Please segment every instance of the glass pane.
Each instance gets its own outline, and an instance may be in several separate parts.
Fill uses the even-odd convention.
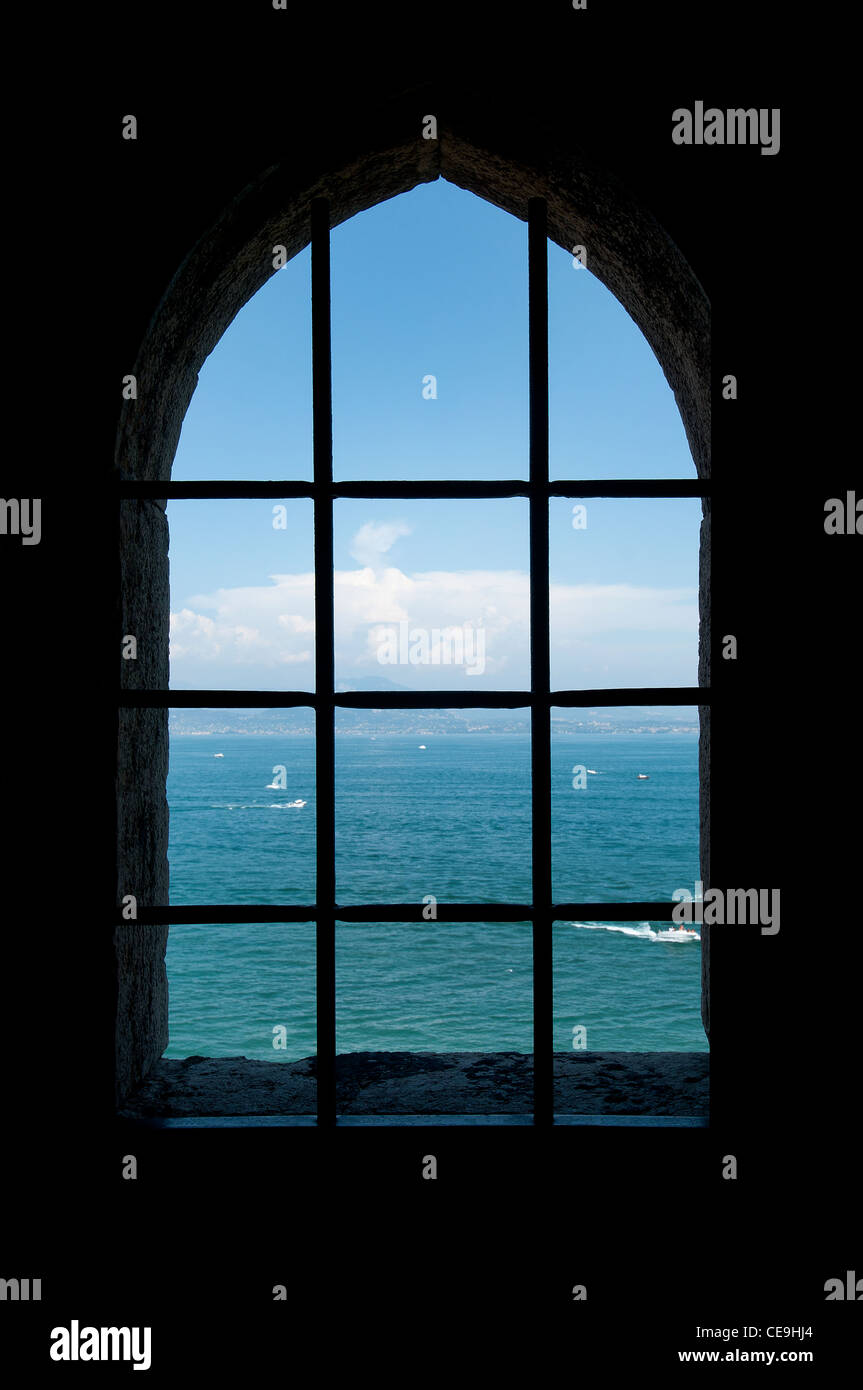
[[[701,1020],[701,948],[699,935],[674,930],[669,923],[608,923],[558,922],[553,927],[554,988],[555,1111],[574,1114],[707,1115],[709,1095],[708,1044]]]
[[[552,839],[553,895],[557,902],[621,901],[670,901],[675,888],[688,887],[691,893],[699,876],[699,835],[698,708],[558,708],[552,709]]]
[[[177,500],[169,502],[171,606],[170,685],[176,689],[314,690],[314,598],[313,503],[306,499],[232,499],[228,500]]]
[[[517,499],[477,501],[378,501],[340,500],[335,507],[335,553],[336,675],[340,690],[434,690],[529,689],[529,541],[527,500]]]
[[[555,1051],[708,1051],[708,1046],[700,1015],[701,979],[700,932],[678,929],[671,924],[658,922],[606,923],[562,922],[554,925]]]
[[[620,303],[591,272],[591,249],[585,247],[586,269],[572,252],[549,243],[549,457],[551,478],[693,478],[696,472],[674,396],[648,342]]]
[[[187,410],[172,471],[173,480],[273,479],[299,481],[313,477],[312,430],[310,251],[308,247],[275,273],[239,312],[201,368],[198,384]]]
[[[518,719],[527,725],[526,710],[396,711],[336,710],[336,858],[337,900],[343,903],[412,902],[421,905],[428,895],[442,902],[530,902],[530,729],[512,729]]]
[[[314,923],[171,925],[165,961],[169,984],[169,1045],[164,1057],[228,1057],[287,1062],[315,1055],[316,1048],[315,993],[315,932]]]
[[[340,1078],[346,1083],[340,1108],[398,1113],[523,1113],[532,1111],[532,1046],[531,929],[528,923],[443,923],[421,920],[410,924],[337,923],[337,1044]],[[365,1054],[354,1061],[344,1054]],[[404,1053],[437,1055],[408,1057]]]
[[[315,902],[315,766],[314,713],[308,707],[286,710],[170,710],[170,767],[168,780],[170,895],[172,904],[192,905],[214,903],[302,904]]]
[[[550,506],[550,617],[552,690],[656,686],[694,686],[698,684],[698,578],[701,499],[552,499]]]
[[[439,179],[361,213],[333,230],[331,243],[333,378],[334,469],[336,479],[525,478],[528,470],[528,373],[527,238],[525,224],[456,186]]]

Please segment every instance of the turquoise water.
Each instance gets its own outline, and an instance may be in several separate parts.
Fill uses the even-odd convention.
[[[337,737],[336,752],[337,900],[344,903],[448,901],[530,902],[530,740],[518,735],[419,736]],[[487,923],[338,924],[337,929],[337,1050],[532,1051],[531,924],[495,922],[491,907]],[[305,735],[172,736],[169,780],[171,903],[310,903],[314,901],[314,740]],[[567,734],[553,739],[553,892],[558,901],[668,900],[676,887],[693,887],[698,875],[697,737],[693,734]],[[168,948],[170,1057],[240,1055],[268,1060],[292,1060],[315,1053],[314,926],[304,923],[171,927]],[[589,1050],[708,1050],[700,1019],[700,943],[668,939],[663,923],[610,924],[558,922],[554,928],[554,1046],[570,1051],[575,1027],[583,1027]],[[592,768],[585,789],[573,789],[573,766]]]

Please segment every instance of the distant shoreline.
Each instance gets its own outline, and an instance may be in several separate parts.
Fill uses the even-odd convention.
[[[365,738],[371,740],[421,737],[434,738],[462,738],[476,736],[499,738],[528,737],[531,729],[526,725],[515,729],[468,728],[456,730],[450,729],[419,729],[382,730],[373,734],[365,729],[336,730],[336,737]],[[663,727],[653,726],[555,729],[553,720],[553,731],[559,736],[579,738],[634,736],[694,735],[700,732],[698,724]],[[170,729],[170,737],[220,737],[233,736],[256,737],[316,737],[313,729],[251,729],[221,728],[217,729]]]

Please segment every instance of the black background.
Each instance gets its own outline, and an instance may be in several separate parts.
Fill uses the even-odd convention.
[[[49,1362],[49,1329],[71,1321],[153,1327],[153,1377],[265,1364],[295,1375],[300,1350],[327,1371],[425,1377],[466,1357],[488,1372],[524,1356],[549,1372],[673,1367],[700,1327],[811,1326],[817,1367],[840,1363],[859,1310],[824,1298],[824,1281],[863,1267],[851,1217],[858,1146],[854,1108],[859,947],[857,790],[860,537],[824,534],[824,500],[863,486],[858,451],[842,429],[854,388],[841,333],[851,287],[840,215],[845,121],[818,51],[839,52],[843,35],[796,28],[784,9],[599,4],[577,13],[566,4],[301,7],[146,5],[70,19],[51,38],[51,67],[40,61],[42,35],[14,50],[23,82],[10,124],[8,297],[25,305],[7,339],[11,351],[3,496],[42,497],[43,533],[39,547],[2,537],[4,694],[3,1017],[3,1213],[0,1276],[43,1278],[43,1301],[0,1308],[5,1356],[53,1376],[131,1374],[131,1369]],[[714,936],[713,1126],[707,1131],[578,1130],[182,1133],[129,1136],[110,1120],[110,968],[104,957],[113,922],[113,711],[118,679],[111,473],[122,379],[175,267],[228,199],[255,174],[400,91],[417,88],[417,121],[461,86],[495,109],[531,111],[570,130],[656,214],[705,287],[713,312],[713,882],[782,889],[781,933]],[[750,147],[678,148],[670,142],[671,110],[695,103],[782,108],[782,151],[771,158]],[[722,402],[718,385],[726,371],[738,376],[739,400]],[[738,661],[719,660],[722,634],[738,636]],[[139,1180],[121,1180],[122,1155],[137,1153]],[[137,143],[119,136],[126,112],[139,117]],[[423,1154],[438,1156],[439,1180],[421,1180]],[[721,1179],[723,1155],[737,1155],[738,1180]],[[273,1284],[288,1285],[288,1302],[272,1302]],[[587,1303],[572,1302],[574,1284],[587,1285]]]

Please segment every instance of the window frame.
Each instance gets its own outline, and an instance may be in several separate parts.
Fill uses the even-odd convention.
[[[710,686],[550,690],[549,509],[550,498],[710,498],[711,479],[548,479],[548,236],[546,199],[528,199],[529,377],[529,480],[390,482],[334,482],[333,467],[330,239],[330,200],[319,196],[310,203],[313,397],[313,480],[309,482],[119,482],[120,500],[170,499],[311,498],[314,506],[315,618],[315,692],[141,689],[119,691],[118,708],[309,707],[315,710],[316,768],[316,903],[297,906],[209,905],[190,907],[143,905],[136,921],[161,926],[218,922],[314,922],[316,934],[317,1125],[332,1129],[339,1121],[336,1088],[335,922],[420,921],[423,904],[338,905],[335,882],[335,712],[337,708],[530,708],[531,733],[532,900],[529,904],[439,903],[437,921],[530,921],[532,928],[533,1078],[532,1126],[546,1129],[561,1119],[554,1112],[553,980],[552,945],[554,923],[563,920],[672,921],[673,902],[553,902],[551,853],[551,708],[558,707],[665,705],[710,707]],[[525,691],[343,692],[335,691],[333,528],[333,505],[339,498],[469,499],[516,498],[528,499],[530,547],[530,689]],[[471,1117],[441,1116],[434,1122],[442,1124]]]

